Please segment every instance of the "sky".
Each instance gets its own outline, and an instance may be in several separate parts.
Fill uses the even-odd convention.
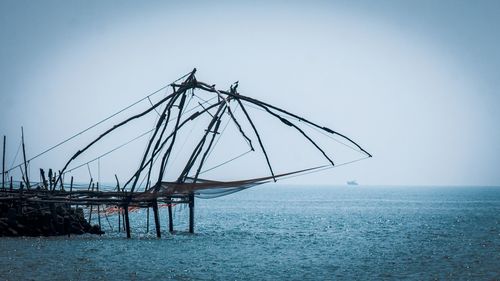
[[[282,107],[349,136],[372,154],[373,158],[312,175],[290,179],[288,183],[344,184],[348,180],[357,180],[360,184],[382,185],[500,185],[500,150],[499,109],[500,58],[498,29],[500,25],[500,3],[495,1],[237,1],[27,1],[1,0],[0,8],[0,134],[7,136],[7,161],[9,168],[20,142],[20,127],[24,126],[28,157],[42,151],[176,79],[196,67],[199,80],[225,88],[239,80],[241,93]],[[55,151],[35,164],[42,166],[59,165],[98,132],[64,150]],[[130,159],[110,164],[108,169],[136,165],[139,161],[130,154]]]

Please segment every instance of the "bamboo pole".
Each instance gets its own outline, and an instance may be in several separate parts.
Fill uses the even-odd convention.
[[[171,197],[167,197],[168,201],[168,210],[169,228],[169,232],[171,232],[171,234],[174,230],[173,222],[172,205],[172,199]]]
[[[62,178],[60,182],[60,185],[61,191],[65,191],[64,188],[64,178]],[[61,174],[61,172],[59,169],[59,174]],[[64,176],[63,174],[62,176]]]
[[[23,127],[21,127],[22,133],[22,145],[23,155],[25,170],[25,179],[28,190],[30,188],[30,184],[28,174],[28,170],[27,166],[26,155],[24,139],[24,132]]]
[[[92,213],[93,209],[93,205],[90,205],[89,218],[89,224],[91,224]],[[91,191],[94,191],[95,184],[93,182],[92,184]],[[92,183],[92,178],[91,181]]]
[[[146,209],[147,215],[146,230],[146,234],[150,233],[149,232],[150,216],[150,208],[149,205]]]
[[[122,210],[120,206],[117,206],[118,210],[118,232],[121,232],[121,222]]]
[[[129,217],[128,205],[127,203],[124,207],[125,218],[125,222],[126,228],[127,238],[131,238],[130,226]]]
[[[99,230],[102,230],[101,222],[100,211],[100,205],[97,205],[97,209],[98,219]],[[96,189],[98,193],[99,191],[99,182],[97,182],[97,186]]]
[[[156,201],[155,199],[152,205],[154,214],[155,226],[156,230],[157,238],[161,238],[160,220],[159,215],[157,199]]]
[[[189,233],[194,233],[194,193],[191,192],[189,195]]]
[[[49,169],[48,173],[49,185],[49,190],[52,190],[52,186],[53,182],[52,180],[53,178],[53,174],[52,169]]]

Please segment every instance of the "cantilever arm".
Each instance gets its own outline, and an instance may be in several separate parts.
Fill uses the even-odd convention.
[[[266,159],[267,164],[269,168],[274,181],[276,182],[276,179],[275,179],[273,170],[268,156],[261,139],[259,134],[256,128],[247,111],[242,102],[237,98],[235,98],[237,102],[238,102],[251,126],[258,140],[260,146]]]
[[[229,114],[231,118],[236,125],[238,129],[242,135],[248,142],[252,151],[254,151],[255,150],[252,144],[252,142],[250,138],[245,134],[241,126],[235,117],[230,108],[231,107],[227,107],[228,111]]]
[[[358,149],[369,157],[373,156],[365,150],[358,144],[354,141],[348,137],[336,131],[330,129],[326,127],[321,126],[306,119],[297,115],[280,108],[267,103],[261,101],[257,99],[242,95],[238,93],[233,93],[226,91],[218,91],[221,93],[232,97],[238,99],[244,100],[253,104],[259,105],[259,104],[275,110],[297,119],[300,121],[307,123],[321,130],[328,132],[328,133],[337,135],[345,139],[356,146]],[[207,84],[196,80],[194,87],[202,89],[206,91],[213,92],[215,91]]]
[[[266,110],[268,113],[274,116],[280,120],[280,121],[286,125],[294,128],[298,131],[314,145],[324,156],[332,165],[332,166],[336,165],[334,163],[324,151],[301,129],[297,126],[288,120],[284,118],[273,112],[263,105],[257,104],[259,106]]]

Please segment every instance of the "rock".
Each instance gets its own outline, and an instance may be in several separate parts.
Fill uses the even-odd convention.
[[[66,204],[55,204],[27,203],[25,201],[23,207],[17,207],[11,202],[0,202],[0,236],[49,236],[90,233],[93,234],[105,234],[97,225],[91,226],[84,217],[83,208],[78,208],[75,209]]]

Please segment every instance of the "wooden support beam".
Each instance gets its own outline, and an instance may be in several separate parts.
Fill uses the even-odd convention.
[[[168,204],[168,211],[169,227],[169,231],[171,234],[174,230],[173,221],[172,204],[171,197],[167,197],[169,203]]]
[[[92,213],[93,209],[93,205],[90,205],[89,218],[89,224],[91,224]],[[94,187],[95,185],[96,184],[92,183],[91,190],[94,191]],[[91,181],[92,182],[92,178]]]
[[[194,233],[194,193],[190,193],[189,196],[189,233]]]
[[[165,129],[167,126],[170,115],[170,111],[171,107],[178,95],[176,95],[168,102],[159,118],[155,127],[154,133],[151,136],[145,151],[141,162],[139,166],[140,171],[142,166],[143,167],[152,145],[164,121],[167,120],[166,124],[164,126]],[[135,189],[137,185],[137,183],[140,177],[140,173],[136,173],[134,181],[132,185],[131,191],[133,192]],[[168,110],[168,116],[166,113]],[[154,157],[154,153],[153,156],[151,157]]]
[[[219,120],[220,120],[227,107],[225,103],[221,103],[213,117],[210,122],[204,134],[193,151],[184,169],[176,182],[185,182],[186,177],[187,177],[189,172],[194,164],[195,164],[196,160],[202,151],[206,141],[207,136],[217,122]],[[203,161],[200,161],[200,166],[203,165]],[[162,178],[159,178],[159,182],[160,182]],[[195,179],[196,182],[196,176]]]
[[[158,238],[161,238],[161,234],[160,221],[159,215],[158,204],[156,200],[155,200],[152,205],[153,209],[155,223],[156,233]]]
[[[122,219],[123,232],[124,231],[126,231],[126,227],[125,216],[125,210],[124,207],[121,213]]]
[[[149,205],[146,209],[147,215],[146,213],[147,218],[146,227],[146,234],[150,233],[149,232],[150,218],[150,208]]]
[[[127,238],[131,238],[130,228],[129,215],[128,209],[128,205],[127,203],[124,207],[125,220],[125,224],[127,236]]]
[[[98,220],[99,230],[102,230],[101,222],[100,211],[100,205],[97,206],[97,210]],[[97,191],[99,191],[99,182],[97,182]],[[62,184],[62,181],[61,182]]]
[[[117,206],[118,210],[118,232],[121,232],[121,224],[122,208],[119,206]]]
[[[215,107],[220,105],[224,101],[221,101],[212,105],[211,105],[204,110],[202,111],[198,111],[194,113],[183,121],[179,126],[176,126],[176,130],[173,131],[168,137],[164,139],[158,148],[157,152],[161,151],[171,138],[175,135],[177,131],[190,121],[194,120],[195,119],[207,111]],[[145,165],[138,170],[137,170],[135,174],[123,185],[123,189],[126,186],[134,179],[135,175],[141,171],[149,165],[153,160],[154,159],[150,159],[144,164]],[[170,153],[168,149],[167,148],[167,152]]]
[[[52,169],[49,169],[48,173],[49,185],[49,190],[52,190],[53,178],[53,174]]]
[[[60,182],[60,188],[63,192],[64,190],[64,179],[62,178]],[[61,171],[59,171],[59,174],[61,174]]]
[[[42,182],[42,184],[45,190],[49,189],[48,188],[48,184],[47,180],[45,176],[45,172],[44,170],[40,168],[40,174]]]

